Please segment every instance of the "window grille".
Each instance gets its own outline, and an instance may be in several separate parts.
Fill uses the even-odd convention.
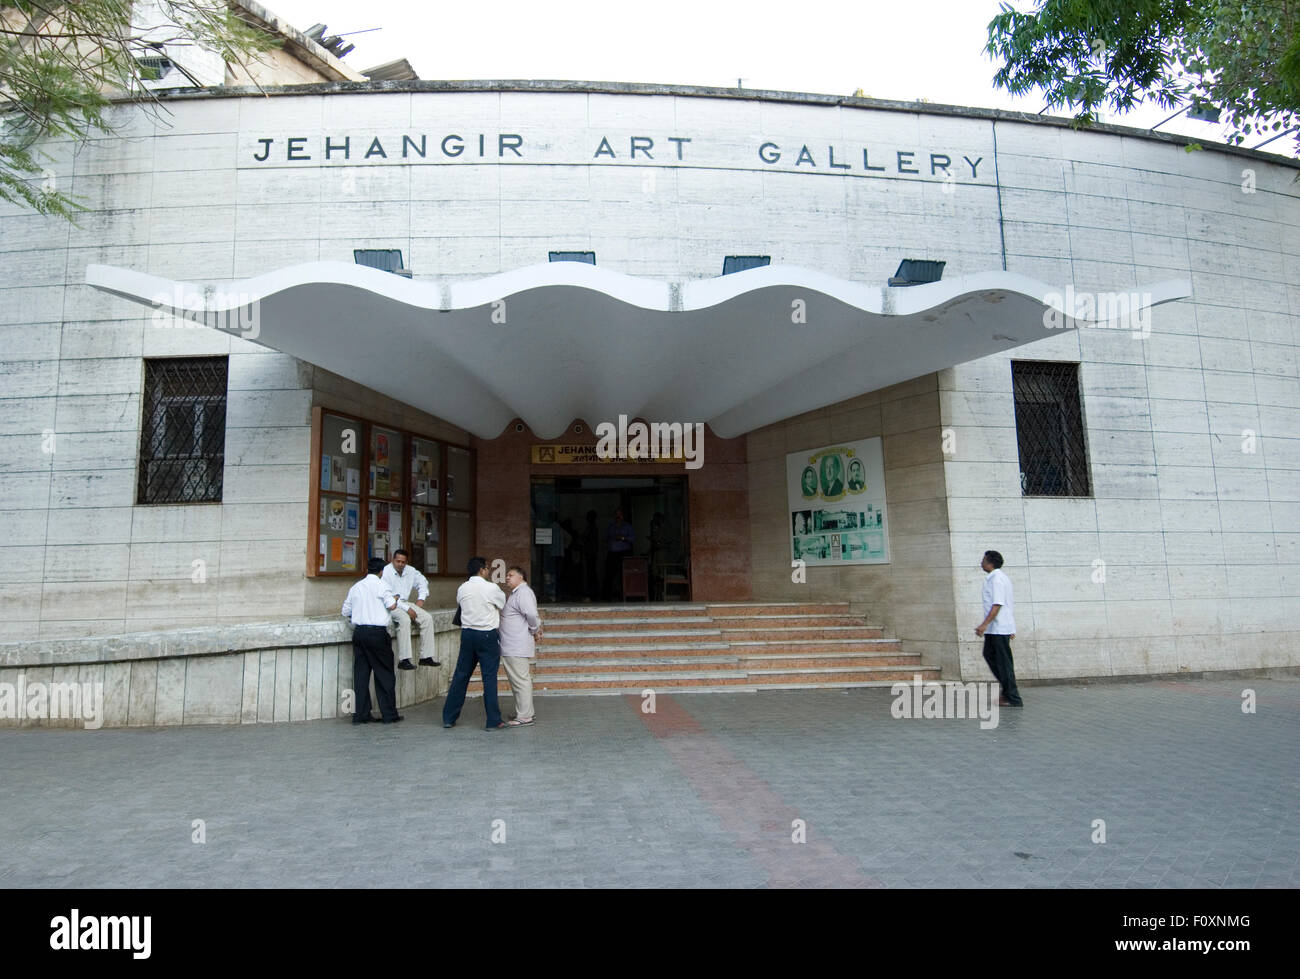
[[[220,502],[222,498],[228,361],[226,357],[146,360],[140,460],[137,499],[140,504],[168,503]]]
[[[135,58],[141,79],[147,81],[160,81],[171,71],[173,65],[169,58],[162,56],[146,56]]]
[[[1022,494],[1028,496],[1091,496],[1091,489],[1079,391],[1078,364],[1055,362],[1012,362],[1012,371]]]

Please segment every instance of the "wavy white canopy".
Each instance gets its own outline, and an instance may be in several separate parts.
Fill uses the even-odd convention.
[[[331,371],[489,439],[518,416],[541,438],[556,438],[577,418],[593,425],[625,415],[653,421],[706,422],[724,439],[835,402],[1052,335],[1043,322],[1046,308],[1078,312],[1057,289],[1015,273],[992,271],[906,288],[872,287],[793,266],[768,266],[713,279],[674,283],[639,279],[581,263],[551,262],[465,282],[419,281],[348,263],[322,262],[292,266],[225,286],[183,283],[109,266],[89,265],[86,280],[94,288],[230,330],[256,322],[255,342]],[[1131,290],[1136,310],[1191,295],[1189,282],[1171,281]]]

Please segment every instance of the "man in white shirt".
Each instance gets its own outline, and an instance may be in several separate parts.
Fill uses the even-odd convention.
[[[355,712],[352,721],[353,725],[372,722],[369,686],[372,672],[383,723],[394,723],[404,719],[397,711],[392,647],[387,628],[391,612],[397,606],[397,597],[379,576],[385,565],[380,557],[369,560],[367,576],[352,586],[343,603],[341,613],[353,626]]]
[[[499,630],[500,614],[506,603],[506,596],[499,586],[492,582],[486,559],[476,556],[470,559],[467,567],[469,579],[458,588],[457,599],[461,616],[461,639],[457,663],[443,708],[443,727],[450,728],[456,724],[463,706],[470,678],[476,666],[480,669],[486,718],[487,730],[494,731],[507,728],[501,717],[498,701],[497,679],[500,662]]]
[[[980,566],[987,574],[981,593],[985,619],[975,629],[976,634],[984,638],[983,657],[1000,685],[1002,694],[998,705],[1020,707],[1023,703],[1016,685],[1010,639],[1014,637],[1016,629],[1014,618],[1013,591],[1009,578],[1001,569],[1004,563],[1002,555],[996,551],[990,550],[985,552]]]
[[[429,595],[428,582],[424,575],[408,564],[408,555],[404,549],[394,551],[392,560],[383,570],[382,579],[397,596],[398,604],[391,614],[391,621],[397,634],[399,669],[413,670],[411,634],[413,621],[418,623],[420,632],[420,664],[435,667],[441,664],[430,654],[436,648],[432,616],[423,607]],[[413,588],[417,593],[414,605],[408,601]]]

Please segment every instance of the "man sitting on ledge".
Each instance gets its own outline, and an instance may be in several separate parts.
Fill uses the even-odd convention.
[[[398,604],[391,614],[391,621],[397,633],[399,668],[405,670],[416,669],[412,661],[411,622],[418,622],[420,635],[420,664],[435,667],[441,664],[430,654],[436,649],[432,616],[423,607],[429,593],[428,582],[424,575],[409,564],[406,550],[399,549],[393,552],[393,561],[383,568],[382,580],[398,597]],[[414,605],[408,601],[412,588],[416,589],[417,598]]]

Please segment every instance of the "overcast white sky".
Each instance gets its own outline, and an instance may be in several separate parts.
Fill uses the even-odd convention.
[[[999,10],[998,0],[749,0],[648,0],[642,4],[613,0],[487,0],[477,4],[428,0],[262,0],[267,7],[301,30],[323,22],[331,34],[380,29],[348,38],[357,45],[345,62],[359,70],[405,56],[425,79],[547,79],[667,83],[733,87],[742,79],[743,87],[847,95],[860,88],[871,97],[1039,111],[1042,98],[1012,99],[991,85],[995,64],[983,53],[988,23]],[[1179,118],[1160,128],[1214,141],[1224,141],[1224,128]],[[1153,106],[1104,121],[1139,127],[1151,127],[1171,113]],[[1265,149],[1290,154],[1292,141],[1284,136]]]

